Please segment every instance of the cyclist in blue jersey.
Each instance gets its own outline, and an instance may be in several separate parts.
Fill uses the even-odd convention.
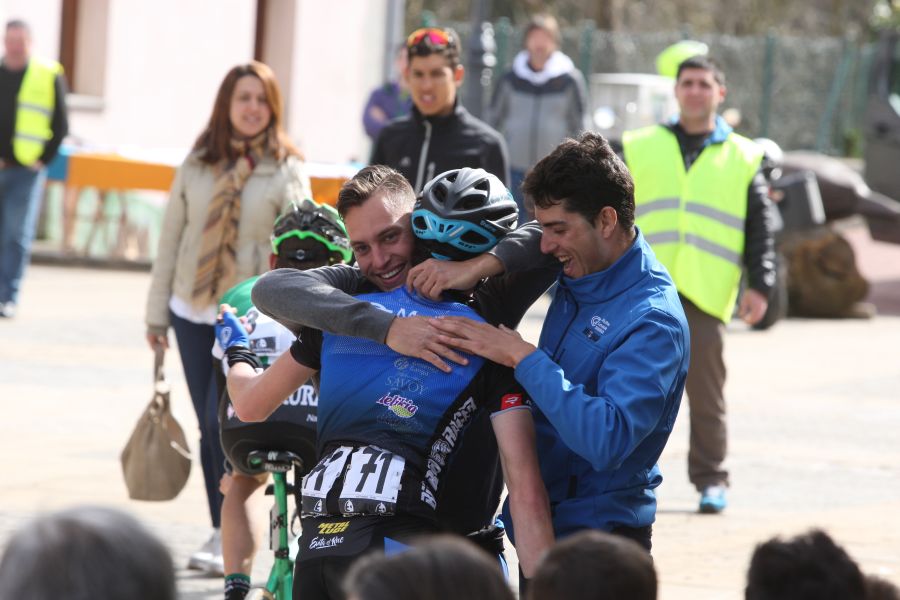
[[[223,369],[215,374],[220,378],[218,389],[224,390],[219,403],[220,436],[227,463],[221,486],[224,494],[222,506],[222,556],[215,569],[225,574],[225,600],[242,600],[248,593],[253,561],[258,545],[257,538],[261,529],[255,504],[251,499],[264,485],[268,477],[264,471],[249,464],[248,455],[255,450],[283,450],[292,452],[302,458],[307,471],[315,465],[316,416],[317,394],[311,381],[300,385],[263,423],[246,423],[237,418],[226,389],[227,362],[223,361]],[[345,262],[351,258],[347,236],[340,218],[332,207],[320,205],[309,199],[281,214],[274,224],[271,238],[272,250],[269,261],[271,268],[306,269]],[[259,312],[250,302],[250,290],[258,277],[252,277],[236,285],[224,294],[222,302],[236,308],[248,333],[248,344],[265,369],[292,345],[295,337],[289,330]],[[217,342],[212,353],[218,360],[225,357]]]
[[[524,571],[531,572],[540,553],[552,543],[546,494],[537,471],[529,403],[507,370],[475,357],[459,357],[463,363],[448,376],[424,360],[404,357],[380,343],[304,329],[288,356],[280,358],[268,371],[258,376],[247,360],[248,352],[240,340],[222,340],[232,366],[228,382],[239,416],[248,419],[264,417],[297,382],[318,370],[321,379],[318,430],[321,461],[303,482],[304,530],[297,562],[294,595],[328,598],[342,597],[338,581],[354,557],[372,548],[381,549],[395,540],[441,529],[437,509],[447,498],[448,474],[474,414],[489,413],[499,448],[512,508],[512,519],[520,532],[518,550]],[[385,167],[368,167],[355,177],[363,191],[356,202],[343,212],[360,270],[383,281],[391,291],[360,295],[361,299],[394,317],[408,318],[453,315],[479,319],[475,310],[461,303],[429,301],[393,284],[405,267],[400,255],[411,251],[412,239],[403,220],[410,208],[402,200],[412,194],[408,183],[398,173]],[[427,224],[420,232],[432,254],[448,256],[460,249],[479,252],[496,242],[515,220],[515,205],[506,189],[494,177],[480,171],[464,169],[442,183],[447,207],[456,207],[457,222],[429,211],[417,213]],[[494,475],[489,454],[480,465],[470,464],[469,479],[480,480]],[[445,234],[450,224],[472,233],[464,243]],[[467,212],[481,215],[474,227],[463,224]],[[479,497],[464,508],[482,512]],[[224,314],[226,326],[233,317]]]
[[[424,235],[429,227],[422,215],[412,218],[416,199],[411,187],[381,167],[364,169],[344,185],[338,199],[338,212],[346,213],[360,207],[381,206],[395,215],[390,219],[364,222],[349,232],[358,263],[354,266],[338,266],[302,271],[280,269],[264,275],[253,288],[254,300],[259,309],[297,333],[303,325],[331,333],[361,337],[385,344],[401,353],[428,361],[445,371],[462,357],[435,344],[438,333],[421,315],[400,319],[354,296],[363,292],[393,289],[403,284],[425,254],[414,256],[413,222]],[[444,500],[438,504],[438,517],[445,530],[465,534],[486,528],[477,538],[493,546],[502,545],[502,531],[496,537],[492,529],[503,485],[496,444],[488,414],[481,414],[468,427],[464,443],[449,470]],[[420,207],[443,219],[461,221],[446,230],[447,240],[483,242],[477,231],[478,224],[495,218],[480,211],[478,197],[493,188],[497,196],[509,200],[509,191],[481,170],[449,171],[433,179],[419,197]],[[557,270],[554,265],[545,265],[534,270],[489,278],[466,286],[476,290],[464,300],[488,322],[515,328],[529,306],[555,281]],[[505,256],[498,252],[499,244],[476,258],[464,262],[436,261],[439,265],[460,265],[474,263],[473,269],[496,263],[495,272],[503,271]],[[495,474],[475,479],[471,477],[473,469],[483,471],[488,463]],[[446,203],[450,188],[465,203]],[[525,232],[539,239],[541,229],[527,226]],[[447,243],[443,254],[460,252]],[[507,253],[516,253],[520,245],[517,241]],[[472,175],[461,180],[456,176],[463,171]],[[474,191],[474,199],[462,192]],[[455,257],[471,256],[471,250]]]

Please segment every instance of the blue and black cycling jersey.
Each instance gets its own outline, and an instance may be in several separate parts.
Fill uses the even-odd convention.
[[[452,374],[445,374],[423,360],[402,356],[384,345],[366,339],[328,334],[305,328],[290,351],[297,362],[319,370],[318,447],[320,462],[304,481],[303,510],[307,516],[408,515],[439,520],[436,510],[448,497],[457,511],[483,512],[483,498],[475,494],[466,507],[458,505],[467,499],[454,489],[447,497],[445,483],[458,453],[468,440],[463,434],[476,415],[529,405],[526,397],[512,376],[512,370],[470,355],[468,365],[454,365]],[[471,308],[461,304],[429,301],[402,289],[356,296],[398,316],[463,316],[483,321]],[[495,488],[497,450],[485,457],[482,465],[467,464],[468,489],[480,489],[478,484]]]

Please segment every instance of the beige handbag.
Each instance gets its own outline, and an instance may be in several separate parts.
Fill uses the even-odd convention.
[[[164,350],[160,347],[156,352],[154,364],[154,376],[155,382],[154,395],[138,421],[121,455],[123,474],[130,498],[138,500],[161,501],[174,499],[186,484],[191,468],[191,458],[183,429],[171,413],[169,387],[163,374],[163,362]]]

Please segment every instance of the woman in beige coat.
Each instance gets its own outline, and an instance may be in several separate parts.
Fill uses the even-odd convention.
[[[220,86],[210,120],[175,177],[163,223],[146,311],[147,339],[152,349],[168,348],[167,328],[173,327],[191,397],[200,427],[200,456],[214,532],[208,543],[190,558],[189,567],[221,573],[220,509],[222,497],[217,488],[224,469],[224,457],[219,439],[217,413],[218,394],[213,375],[212,351],[217,304],[221,294],[238,282],[268,270],[272,224],[288,205],[312,196],[300,153],[282,128],[282,98],[273,71],[263,63],[253,62],[231,68]]]

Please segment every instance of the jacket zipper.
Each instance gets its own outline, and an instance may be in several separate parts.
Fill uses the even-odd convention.
[[[421,191],[424,183],[423,178],[426,160],[428,153],[432,128],[432,124],[427,120],[423,121],[425,128],[425,137],[422,145],[418,164],[416,184],[415,189],[416,193]]]
[[[558,364],[561,360],[565,352],[565,348],[563,348],[560,354],[560,347],[565,339],[567,333],[578,314],[579,308],[577,301],[572,294],[560,286],[557,287],[557,294],[561,291],[567,295],[566,300],[570,300],[574,307],[573,313],[561,336],[558,341],[553,353],[553,361]]]

